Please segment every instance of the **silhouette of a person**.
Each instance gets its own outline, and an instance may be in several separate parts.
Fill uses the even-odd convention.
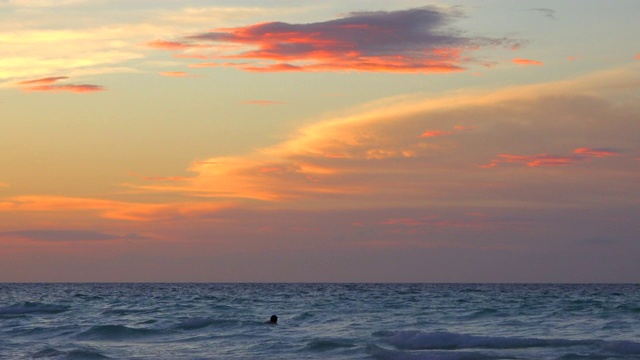
[[[266,323],[271,324],[277,324],[278,318],[276,315],[272,315],[270,318],[270,320]]]

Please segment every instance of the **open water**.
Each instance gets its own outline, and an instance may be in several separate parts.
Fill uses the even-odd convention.
[[[5,359],[418,359],[456,360],[519,359],[556,359],[569,360],[640,359],[640,285],[390,284],[0,284],[0,358]],[[279,316],[278,325],[264,324],[273,313]]]

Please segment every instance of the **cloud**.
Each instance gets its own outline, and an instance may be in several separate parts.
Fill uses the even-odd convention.
[[[464,64],[475,61],[467,54],[483,46],[503,45],[511,48],[518,43],[513,40],[462,36],[460,32],[450,27],[452,23],[460,14],[453,10],[446,11],[435,7],[423,7],[401,11],[355,12],[338,19],[321,22],[302,24],[275,22],[262,23],[241,27],[219,29],[186,37],[179,41],[156,40],[151,46],[174,51],[194,48],[198,46],[208,46],[212,48],[209,57],[249,61],[249,64],[216,64],[220,66],[235,66],[245,71],[266,72],[295,71],[353,71],[421,73],[464,71]]]
[[[432,130],[430,130],[426,131],[419,136],[423,138],[436,137],[454,135],[461,132],[468,131],[469,131],[475,128],[475,126],[469,126],[455,125],[454,127],[454,131]]]
[[[80,4],[88,2],[88,0],[5,0],[0,2],[0,8],[6,7],[9,8],[46,8],[61,7]]]
[[[160,75],[167,77],[197,77],[194,75],[188,74],[188,73],[180,71],[166,71],[164,72],[160,72]]]
[[[82,84],[81,85],[75,84],[54,84],[56,81],[69,79],[63,75],[58,77],[49,77],[40,79],[30,80],[18,82],[24,92],[61,92],[84,93],[103,91],[103,87],[98,85]]]
[[[71,77],[110,73],[136,72],[150,66],[153,62],[137,61],[149,56],[149,46],[157,48],[170,48],[170,43],[150,40],[169,36],[176,33],[189,33],[212,22],[224,26],[241,20],[249,21],[258,16],[265,16],[278,10],[290,13],[295,10],[278,9],[231,7],[184,8],[162,9],[155,7],[138,7],[127,12],[126,16],[104,16],[106,2],[82,0],[13,0],[9,2],[0,2],[0,6],[7,14],[0,23],[0,41],[2,48],[0,69],[0,87],[12,87],[18,80],[49,77],[62,73]],[[79,5],[59,16],[60,6]]]
[[[587,158],[576,156],[564,156],[544,154],[532,155],[523,155],[501,154],[488,165],[485,167],[493,167],[500,163],[513,163],[524,164],[530,167],[567,166],[584,160]]]
[[[604,157],[617,156],[621,155],[622,150],[614,148],[579,148],[574,150],[574,154],[576,154],[588,157],[595,157],[600,158]]]
[[[103,87],[98,85],[82,84],[81,85],[75,84],[66,84],[62,85],[44,85],[38,86],[21,88],[24,92],[61,92],[82,93],[86,93],[104,91]]]
[[[206,203],[200,202],[159,204],[126,202],[101,199],[66,197],[56,196],[19,196],[0,200],[0,211],[16,213],[27,212],[87,212],[96,213],[102,218],[119,220],[136,221],[155,221],[177,219],[188,217],[208,216],[222,209],[231,207],[232,203],[226,202]],[[154,179],[154,181],[166,181],[162,179]]]
[[[167,41],[161,40],[156,40],[145,43],[145,46],[156,49],[173,51],[189,49],[195,47],[192,45],[186,44],[178,42]]]
[[[624,91],[633,98],[640,84],[640,71],[627,69],[598,74],[569,81],[491,91],[469,91],[437,98],[417,95],[390,98],[302,128],[287,141],[243,155],[204,159],[194,162],[189,169],[194,175],[181,183],[167,184],[162,182],[131,185],[141,190],[178,193],[212,200],[230,200],[254,204],[270,203],[279,206],[299,206],[294,204],[323,207],[384,206],[439,204],[504,204],[506,200],[537,204],[552,199],[528,188],[545,189],[547,176],[581,184],[575,187],[546,189],[561,199],[579,191],[603,192],[608,201],[630,201],[626,191],[637,192],[630,187],[638,166],[637,140],[640,128],[635,120],[640,112],[636,101],[620,101],[619,92]],[[614,167],[618,188],[600,186]],[[482,167],[493,167],[494,172]]]
[[[144,238],[137,234],[129,234],[124,236],[92,231],[76,230],[68,230],[49,229],[45,230],[24,230],[16,231],[0,232],[0,237],[24,239],[39,241],[52,241],[56,242],[61,241],[100,241],[126,239],[139,239]]]
[[[567,156],[543,154],[531,155],[522,155],[500,154],[497,159],[492,160],[490,164],[484,167],[493,167],[501,163],[517,163],[532,167],[565,166],[574,164],[586,161],[592,158],[601,158],[620,155],[622,151],[612,148],[578,148],[573,151],[573,155],[567,155]]]
[[[57,77],[49,77],[40,79],[30,80],[18,82],[19,85],[30,85],[28,86],[35,85],[46,85],[51,84],[57,81],[62,80],[68,79],[69,78],[64,76],[61,76]]]
[[[527,59],[519,58],[515,58],[511,61],[514,63],[519,65],[523,65],[527,66],[531,65],[540,66],[544,64],[540,61]]]

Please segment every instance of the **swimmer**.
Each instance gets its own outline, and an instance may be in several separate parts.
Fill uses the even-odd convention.
[[[278,320],[278,317],[276,315],[272,315],[270,318],[270,320],[265,323],[272,324],[276,325]]]

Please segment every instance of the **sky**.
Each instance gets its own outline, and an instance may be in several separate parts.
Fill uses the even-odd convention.
[[[0,0],[0,282],[640,282],[640,31],[638,1],[377,0],[273,1],[235,0]]]

